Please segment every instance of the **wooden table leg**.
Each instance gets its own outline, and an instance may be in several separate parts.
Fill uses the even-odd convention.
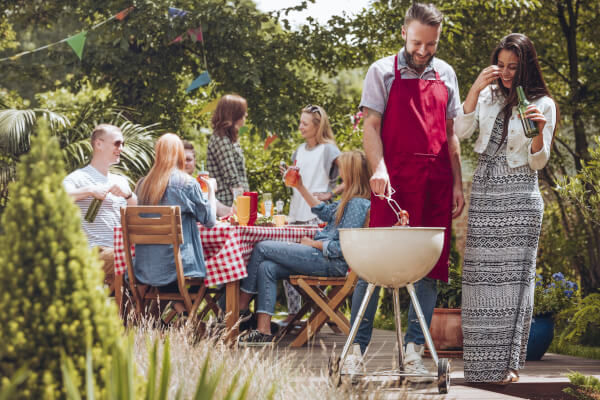
[[[119,315],[123,316],[122,315],[123,309],[122,310],[123,283],[123,279],[124,275],[122,274],[115,274],[114,279],[113,286],[114,284],[114,289],[115,301],[117,305],[119,311]]]
[[[226,324],[228,332],[229,332],[226,339],[229,344],[234,344],[236,339],[238,335],[238,328],[234,327],[239,318],[239,293],[240,281],[236,280],[231,282],[226,283]]]

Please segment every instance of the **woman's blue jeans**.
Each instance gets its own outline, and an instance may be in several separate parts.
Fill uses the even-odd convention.
[[[433,312],[437,299],[437,280],[428,278],[424,278],[414,284],[416,295],[428,326],[430,325]],[[371,340],[373,325],[378,303],[380,288],[376,287],[374,292],[369,302],[355,338],[354,343],[359,344],[363,353],[364,353]],[[416,344],[421,345],[426,342],[411,301],[409,308],[408,315],[408,325],[404,340],[405,343],[412,342]],[[359,279],[353,293],[351,313],[351,325],[353,325],[357,315],[368,285],[366,281]]]
[[[255,312],[274,315],[277,290],[277,282],[292,275],[332,276],[344,276],[347,272],[347,264],[341,259],[329,259],[323,256],[322,252],[315,248],[297,243],[277,241],[262,241],[255,246],[247,267],[248,276],[242,281],[240,289],[245,293],[254,294],[258,293]]]

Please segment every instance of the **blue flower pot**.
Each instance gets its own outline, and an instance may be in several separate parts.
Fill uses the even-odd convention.
[[[540,360],[548,349],[554,337],[554,321],[551,313],[533,317],[532,320],[528,342],[526,360],[531,361]]]

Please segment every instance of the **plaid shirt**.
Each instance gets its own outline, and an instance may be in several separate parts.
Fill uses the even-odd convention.
[[[246,175],[245,160],[242,149],[238,142],[233,142],[226,136],[221,137],[216,134],[212,134],[209,140],[207,148],[207,160],[206,167],[211,177],[216,179],[218,188],[216,195],[217,199],[227,206],[231,206],[233,202],[233,197],[232,188],[237,187],[242,187],[245,191],[249,190],[248,180]]]

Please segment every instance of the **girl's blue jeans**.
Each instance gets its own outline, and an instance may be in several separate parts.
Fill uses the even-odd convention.
[[[315,248],[297,243],[277,241],[262,241],[255,246],[247,267],[248,276],[243,280],[240,287],[243,292],[251,294],[257,294],[256,312],[274,315],[277,290],[277,281],[287,278],[291,275],[333,276],[345,276],[348,268],[344,260],[340,259],[329,259],[323,256],[322,252]]]
[[[428,326],[430,325],[433,312],[437,299],[437,280],[426,278],[414,283],[416,295]],[[355,338],[354,342],[360,345],[362,353],[364,353],[371,340],[374,319],[377,310],[380,288],[376,287],[374,292],[369,302]],[[409,308],[408,315],[408,325],[404,340],[405,343],[412,342],[419,345],[424,345],[425,339],[411,301]],[[353,293],[351,313],[351,325],[353,325],[357,315],[368,285],[366,281],[359,279]]]

